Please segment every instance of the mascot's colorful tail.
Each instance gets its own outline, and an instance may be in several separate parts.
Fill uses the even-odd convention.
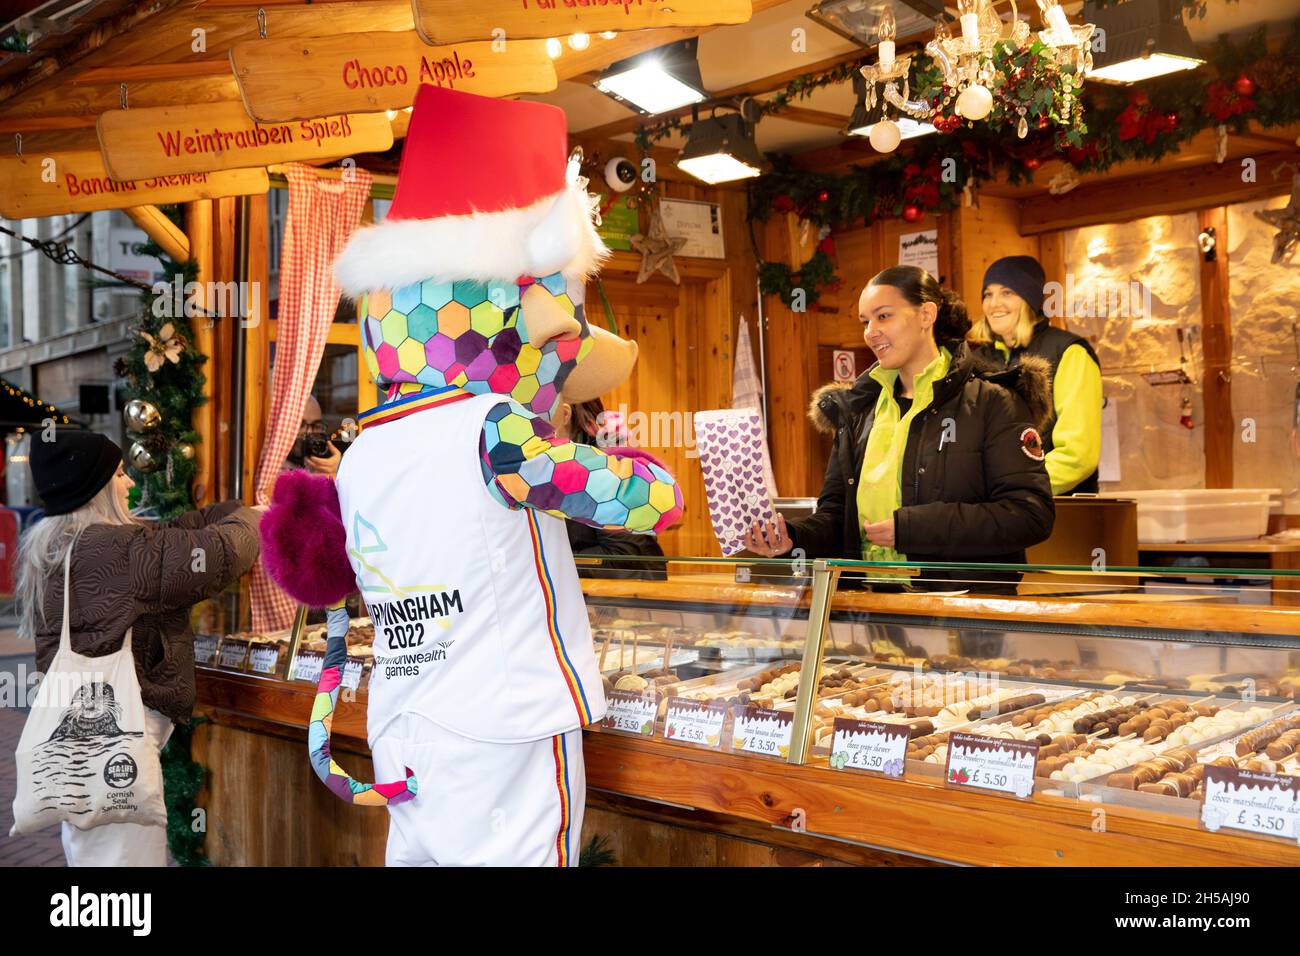
[[[343,601],[355,588],[355,578],[346,554],[346,532],[340,516],[336,489],[331,478],[292,470],[277,479],[271,506],[260,523],[263,565],[269,577],[295,600],[310,606],[327,607],[327,648],[309,725],[308,743],[311,762],[316,775],[340,799],[357,805],[386,806],[413,799],[418,790],[416,777],[408,767],[404,781],[376,784],[363,783],[352,778],[332,759],[329,738],[346,660],[346,636],[350,622]]]

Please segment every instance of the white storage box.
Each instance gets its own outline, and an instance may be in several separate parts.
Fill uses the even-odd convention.
[[[1205,542],[1256,538],[1266,534],[1272,499],[1281,497],[1280,489],[1191,489],[1185,490],[1114,491],[1101,493],[1100,497],[1132,499],[1137,502],[1138,538],[1140,543]]]

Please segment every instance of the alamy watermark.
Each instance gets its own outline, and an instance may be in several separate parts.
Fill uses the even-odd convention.
[[[256,281],[244,282],[183,282],[181,275],[176,275],[171,282],[159,281],[154,283],[151,290],[154,297],[152,312],[155,317],[165,319],[184,317],[214,319],[238,318],[243,328],[255,328],[260,322],[261,283]]]
[[[1081,318],[1100,317],[1143,318],[1151,316],[1151,290],[1141,281],[1118,282],[1090,279],[1076,283],[1074,275],[1067,272],[1065,284],[1051,280],[1044,285],[1043,313],[1049,318]]]

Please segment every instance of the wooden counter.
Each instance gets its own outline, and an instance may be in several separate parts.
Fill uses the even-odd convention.
[[[619,863],[679,865],[829,864],[912,865],[929,862],[1012,866],[1300,865],[1300,845],[1227,833],[1210,834],[1188,818],[1036,795],[1029,800],[949,790],[936,781],[893,781],[811,765],[802,767],[592,730],[584,738],[590,806],[582,842],[599,833],[611,840]],[[318,783],[307,762],[306,729],[313,690],[309,685],[200,670],[198,711],[211,720],[195,733],[194,758],[209,770],[208,784],[198,803],[208,811],[207,854],[218,865],[382,865],[387,826],[385,811],[346,806]],[[364,740],[365,693],[338,710],[333,741],[337,759],[357,777],[373,774]]]

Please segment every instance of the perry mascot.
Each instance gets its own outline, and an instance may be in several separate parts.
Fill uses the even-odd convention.
[[[587,323],[582,306],[585,283],[608,253],[593,227],[594,203],[568,154],[565,114],[553,106],[422,87],[415,102],[393,202],[383,223],[357,231],[334,265],[343,292],[357,299],[366,359],[388,400],[358,417],[361,431],[342,461],[335,481],[297,471],[281,477],[262,525],[264,561],[272,578],[304,605],[329,607],[327,652],[308,735],[314,771],[334,793],[350,803],[387,806],[390,815],[388,865],[576,865],[585,797],[581,728],[603,718],[606,703],[564,520],[635,532],[659,532],[677,522],[684,506],[675,478],[648,453],[610,453],[555,437],[548,420],[560,400],[588,401],[626,379],[636,358],[636,344]],[[358,588],[374,625],[373,668],[368,693],[368,739],[380,785],[354,781],[330,756],[329,729],[339,690],[348,620],[341,600]]]

